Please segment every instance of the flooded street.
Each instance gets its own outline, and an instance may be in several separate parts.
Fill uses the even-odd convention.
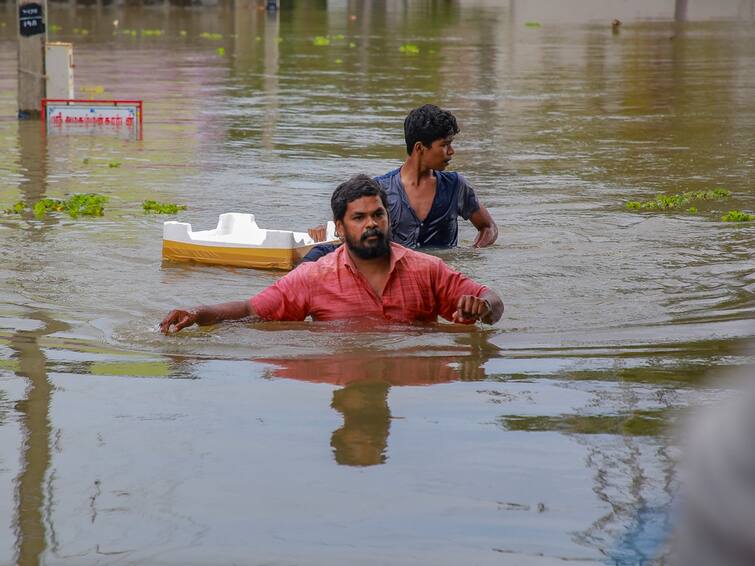
[[[0,208],[90,191],[108,196],[103,218],[0,214],[0,564],[515,565],[570,563],[645,564],[666,552],[680,453],[671,428],[686,410],[732,395],[722,378],[732,371],[752,372],[755,301],[755,223],[721,222],[729,209],[755,213],[755,1],[689,2],[688,22],[673,22],[674,2],[584,2],[572,10],[544,1],[377,2],[353,0],[285,3],[274,15],[242,0],[215,8],[48,6],[49,40],[74,42],[76,96],[144,100],[143,140],[107,135],[41,135],[40,122],[16,120],[16,4],[0,4]],[[375,176],[400,166],[404,158],[403,119],[410,109],[430,101],[454,112],[461,128],[451,169],[466,175],[500,227],[494,247],[473,250],[474,227],[462,221],[459,248],[432,253],[501,294],[507,310],[495,326],[372,327],[340,323],[226,324],[162,336],[157,324],[171,308],[249,298],[283,275],[279,272],[161,262],[162,222],[175,219],[209,230],[224,212],[252,212],[261,227],[300,230],[330,219],[330,194],[338,183],[359,172]],[[719,187],[731,192],[727,199],[696,202],[696,210],[628,210],[626,202]],[[187,205],[176,217],[143,214],[145,198]]]

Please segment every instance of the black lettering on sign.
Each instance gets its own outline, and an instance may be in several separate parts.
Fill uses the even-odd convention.
[[[19,33],[25,37],[41,34],[45,32],[45,27],[43,9],[41,5],[36,3],[29,3],[19,6]]]

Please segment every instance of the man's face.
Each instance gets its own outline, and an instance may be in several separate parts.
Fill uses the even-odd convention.
[[[391,231],[387,213],[379,196],[365,196],[348,203],[343,220],[336,221],[336,227],[350,251],[362,259],[371,259],[381,257],[390,253]]]
[[[452,146],[455,137],[452,135],[447,137],[438,139],[433,142],[430,148],[423,147],[424,153],[423,162],[432,169],[437,170],[445,170],[452,158],[455,152]]]

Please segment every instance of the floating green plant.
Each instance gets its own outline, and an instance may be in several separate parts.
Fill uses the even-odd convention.
[[[335,59],[335,64],[341,64],[343,63],[342,59]]]
[[[145,200],[142,204],[145,213],[162,214],[175,214],[187,208],[185,205],[180,205],[172,203],[163,203],[152,200]]]
[[[318,46],[326,46],[330,45],[330,41],[329,37],[325,36],[316,36],[313,40],[313,45]]]
[[[525,24],[526,27],[534,28],[538,28],[542,27],[542,24],[540,22],[534,21],[529,21],[525,22]]]
[[[356,43],[352,42],[348,42],[350,43],[348,44],[349,48],[354,48],[356,47]]]
[[[735,210],[730,210],[727,214],[721,217],[722,222],[746,222],[755,221],[755,215],[747,213],[743,211]]]
[[[146,37],[159,37],[163,35],[165,31],[158,29],[142,29],[140,33],[141,33],[141,36]]]
[[[53,24],[49,27],[50,31],[54,33],[61,32],[63,28],[59,25]]]
[[[219,47],[216,49],[216,53],[220,56],[224,56],[225,54],[225,48],[221,47]]]
[[[83,157],[82,163],[85,165],[90,163],[90,159],[89,157],[85,157],[84,159]]]
[[[698,209],[695,207],[692,207],[688,208],[687,211],[685,211],[692,215],[696,215],[698,213]]]
[[[400,46],[399,51],[403,53],[415,55],[420,53],[420,48],[415,44],[408,43]]]
[[[219,33],[202,32],[199,35],[200,38],[211,40],[221,40],[223,39],[223,35]]]
[[[625,207],[630,210],[662,210],[675,209],[687,207],[694,201],[709,200],[720,200],[731,196],[731,192],[725,189],[717,188],[706,191],[690,191],[671,195],[659,194],[652,200],[644,201],[629,201],[625,203]],[[697,212],[696,208],[692,207],[695,211],[693,214]]]
[[[182,37],[186,37],[188,34],[189,33],[185,30],[181,30],[180,29],[179,34]]]
[[[18,201],[8,208],[3,211],[7,214],[19,214],[26,209],[26,203],[23,201]]]
[[[84,194],[77,194],[73,195],[64,202],[65,206],[65,210],[70,216],[75,218],[80,215],[91,216],[102,216],[104,212],[104,205],[109,199],[105,196],[93,193],[88,193]]]
[[[342,34],[336,34],[334,37],[335,40],[344,40],[345,38],[346,37]]]
[[[119,161],[111,161],[108,163],[108,167],[111,168],[117,168],[121,166],[123,164]]]
[[[73,218],[80,216],[102,216],[104,212],[104,203],[108,201],[107,197],[93,193],[88,193],[84,194],[75,194],[65,200],[49,198],[42,199],[35,204],[32,210],[34,214],[37,218],[42,218],[49,212],[66,212]]]
[[[64,201],[58,199],[46,198],[39,201],[33,206],[32,211],[37,218],[43,218],[47,212],[55,211],[56,212],[65,210]]]

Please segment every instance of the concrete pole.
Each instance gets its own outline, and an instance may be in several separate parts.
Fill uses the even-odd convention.
[[[674,17],[676,22],[682,22],[687,20],[687,16],[688,0],[675,0],[675,12]]]
[[[46,22],[47,0],[18,0],[18,115],[20,119],[33,118],[39,118],[41,110],[41,100],[46,95],[45,64]]]

